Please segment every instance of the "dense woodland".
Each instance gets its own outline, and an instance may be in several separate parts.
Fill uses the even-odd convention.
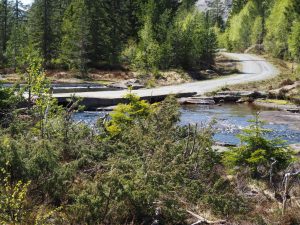
[[[219,35],[219,44],[224,47],[232,51],[243,51],[252,46],[253,45],[260,45],[260,48],[273,56],[278,58],[299,61],[300,59],[300,0],[253,0],[249,1],[245,0],[237,0],[233,2],[232,12],[226,25],[226,29],[218,29]]]
[[[299,30],[300,4],[298,0],[257,0],[234,0],[228,21],[224,21],[224,3],[220,0],[214,0],[209,3],[209,11],[205,13],[199,13],[195,8],[195,0],[185,0],[181,1],[171,0],[150,1],[146,0],[105,1],[73,0],[35,0],[31,7],[22,5],[19,0],[3,0],[0,4],[0,41],[1,45],[0,54],[0,67],[18,68],[24,66],[24,58],[32,51],[36,51],[44,59],[43,66],[47,68],[73,69],[86,74],[89,68],[113,68],[123,66],[128,66],[132,69],[152,70],[159,69],[179,68],[190,69],[198,66],[202,62],[212,62],[214,50],[219,46],[234,51],[242,51],[253,45],[263,45],[264,49],[273,56],[292,60],[299,60]]]
[[[196,66],[199,61],[211,61],[213,52],[216,47],[216,37],[207,18],[202,14],[196,11],[194,7],[195,0],[186,0],[182,1],[172,0],[151,1],[147,0],[101,1],[77,0],[36,0],[29,9],[24,7],[17,1],[1,1],[0,9],[1,21],[1,33],[0,40],[1,44],[0,59],[0,66],[18,68],[24,65],[24,59],[28,53],[34,50],[43,58],[43,67],[48,68],[54,68],[75,69],[83,75],[87,72],[88,68],[113,68],[126,65],[136,69],[150,70],[157,69],[166,69],[172,67],[182,67],[187,68]]]
[[[277,57],[298,61],[300,54],[300,0],[235,0],[228,21],[224,21],[223,12],[224,8],[220,0],[212,1],[209,11],[205,13],[197,11],[193,0],[126,0],[120,1],[98,0],[36,0],[31,7],[25,7],[18,1],[1,0],[0,9],[0,43],[0,65],[4,68],[12,68],[22,74],[24,83],[21,87],[17,84],[11,88],[0,88],[0,224],[32,224],[39,225],[90,224],[191,224],[198,220],[187,211],[193,212],[208,220],[198,224],[215,224],[246,225],[251,224],[264,225],[275,224],[300,225],[299,203],[300,189],[300,169],[299,160],[291,148],[284,141],[265,139],[268,132],[257,114],[250,127],[245,129],[239,136],[241,144],[225,152],[215,151],[213,136],[215,131],[213,121],[208,127],[179,125],[180,112],[176,98],[170,97],[160,103],[151,104],[130,93],[126,96],[129,103],[118,105],[110,115],[99,119],[95,127],[73,121],[73,114],[82,109],[79,99],[71,99],[67,107],[60,106],[52,95],[44,69],[65,69],[77,71],[83,76],[92,68],[112,69],[122,67],[139,70],[151,71],[178,68],[188,69],[196,67],[201,63],[213,62],[214,53],[217,48],[225,47],[233,51],[242,51],[255,44]]]

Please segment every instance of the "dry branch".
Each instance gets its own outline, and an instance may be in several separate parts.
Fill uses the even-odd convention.
[[[289,196],[289,192],[291,188],[292,187],[289,187],[290,178],[296,177],[296,176],[300,175],[300,170],[297,171],[292,173],[293,172],[289,172],[285,174],[283,181],[283,187],[284,191],[283,194],[283,201],[282,214],[284,215],[286,210],[287,200],[291,197]]]
[[[212,221],[208,220],[203,217],[188,210],[186,210],[187,212],[197,219],[199,220],[191,225],[195,225],[208,224],[226,224],[226,220],[222,220]]]

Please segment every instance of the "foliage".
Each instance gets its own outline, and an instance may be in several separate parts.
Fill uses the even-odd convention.
[[[62,36],[61,56],[60,56],[63,63],[67,64],[69,68],[73,69],[77,69],[80,73],[82,77],[85,77],[87,73],[87,65],[89,61],[88,56],[88,51],[90,43],[90,37],[89,32],[90,20],[88,16],[88,10],[84,0],[76,0],[71,3],[65,13],[65,16],[62,27],[63,37]]]
[[[23,99],[22,95],[18,94],[16,95],[15,93],[18,88],[18,86],[17,85],[9,88],[2,87],[0,83],[0,126],[7,127],[11,122],[14,117],[14,112],[19,104]]]
[[[204,15],[196,11],[193,11],[186,14],[184,13],[178,16],[175,22],[174,31],[172,38],[172,43],[174,55],[174,60],[173,65],[180,65],[184,69],[197,67],[200,63],[204,61],[209,62],[213,60],[213,55],[215,51],[216,45],[216,37],[214,31],[214,29],[210,27],[207,20]]]
[[[128,127],[136,118],[140,118],[147,117],[153,108],[149,103],[143,100],[142,100],[137,96],[131,94],[127,94],[125,98],[129,101],[129,104],[119,104],[111,115],[111,120],[106,124],[106,128],[109,133],[113,136],[115,136]]]
[[[263,128],[263,123],[257,115],[255,119],[251,121],[252,123],[249,127],[243,130],[244,134],[238,135],[241,141],[241,145],[233,148],[229,151],[224,154],[224,161],[226,166],[234,171],[241,171],[249,169],[252,176],[256,178],[262,178],[265,176],[271,176],[270,171],[272,168],[272,173],[276,174],[281,171],[285,169],[291,163],[293,158],[293,154],[291,150],[280,140],[274,139],[275,140],[270,140],[266,138],[266,134],[270,131]]]
[[[258,16],[256,5],[251,1],[249,1],[246,5],[239,13],[235,15],[231,18],[229,23],[230,23],[228,31],[229,37],[228,39],[233,50],[237,50],[239,51],[247,49],[251,44],[251,33],[253,29],[257,29],[254,25],[253,21],[255,21],[256,16]]]
[[[185,69],[198,68],[202,62],[213,62],[213,56],[216,46],[216,37],[214,31],[210,26],[204,15],[196,10],[183,10],[178,11],[177,15],[172,17],[171,11],[167,10],[160,16],[160,33],[156,33],[157,28],[152,22],[151,13],[154,9],[150,9],[150,15],[146,16],[144,26],[140,33],[140,41],[136,47],[130,46],[126,51],[128,56],[133,53],[133,57],[127,57],[133,67],[143,69],[147,71],[154,71],[158,69],[166,69],[179,66]],[[152,7],[155,8],[155,3],[152,1]]]
[[[290,26],[291,28],[290,22],[286,16],[285,11],[285,9],[289,6],[290,2],[290,0],[285,0],[281,1],[276,1],[266,22],[266,27],[267,33],[265,38],[265,42],[266,48],[273,56],[282,58],[288,56],[288,37],[290,30]]]
[[[243,51],[252,45],[261,44],[260,48],[275,57],[281,58],[298,60],[298,38],[299,4],[298,0],[265,0],[261,1],[255,0],[235,0],[233,3],[232,10],[224,32],[218,31],[219,47],[224,47],[231,51]]]
[[[289,48],[293,58],[297,61],[299,61],[300,59],[300,22],[298,21],[294,21],[293,24],[291,33],[289,37]]]
[[[26,196],[30,182],[24,183],[21,180],[15,183],[11,178],[10,174],[3,168],[1,168],[0,173],[0,211],[0,224],[21,224],[25,217],[27,213],[25,209],[26,200]],[[7,167],[10,163],[5,163]]]
[[[185,223],[186,214],[182,198],[194,205],[199,204],[212,209],[213,212],[219,215],[242,213],[242,199],[234,200],[235,193],[232,187],[216,168],[221,164],[219,154],[212,149],[212,138],[211,127],[198,129],[192,126],[182,127],[177,125],[179,118],[178,106],[175,98],[169,98],[159,104],[152,105],[133,95],[128,95],[128,104],[119,105],[111,115],[111,121],[100,121],[95,129],[72,122],[72,115],[76,108],[72,103],[65,109],[53,106],[55,110],[47,118],[38,116],[34,113],[28,115],[28,122],[22,125],[22,129],[2,130],[0,137],[0,166],[4,168],[6,160],[12,161],[9,169],[13,183],[22,180],[23,185],[30,179],[28,199],[24,200],[28,207],[34,208],[30,215],[23,218],[21,222],[25,224],[45,224],[50,220],[57,224],[99,224],[104,222],[110,224],[131,223],[152,223],[155,218],[155,210],[160,210],[161,214],[157,219],[166,224]],[[42,120],[44,124],[44,136],[37,131]],[[112,126],[117,127],[117,133],[110,131]],[[14,121],[11,126],[15,123],[21,126],[19,122]],[[229,189],[231,194],[226,194]],[[224,206],[225,210],[220,210]]]
[[[161,0],[157,1],[151,0],[127,0],[119,2],[106,0],[101,1],[79,0],[62,0],[58,1],[46,0],[35,0],[28,10],[18,2],[14,3],[9,1],[0,6],[1,22],[4,26],[1,33],[0,40],[3,45],[0,54],[4,66],[20,67],[25,68],[22,59],[29,49],[25,46],[30,45],[42,56],[44,68],[65,68],[78,71],[82,77],[86,77],[88,68],[109,67],[113,68],[118,67],[124,63],[129,63],[132,68],[144,70],[148,72],[154,70],[180,66],[186,68],[197,65],[202,61],[211,61],[213,57],[213,51],[215,47],[215,38],[209,23],[204,21],[203,16],[196,15],[194,7],[196,0]],[[173,40],[175,34],[183,29],[178,26],[179,20],[189,20],[192,14],[193,18],[186,32],[192,32],[192,37],[185,34],[178,40]],[[190,50],[194,52],[188,56],[188,62],[182,61],[185,56],[174,53],[181,42],[193,44],[183,54],[187,54]],[[220,20],[218,3],[215,11],[210,14]],[[131,42],[128,49],[134,49],[132,56],[128,58],[126,52],[132,52],[126,49],[128,42]]]

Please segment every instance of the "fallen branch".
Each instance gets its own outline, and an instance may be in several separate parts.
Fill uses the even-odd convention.
[[[290,172],[286,173],[283,180],[282,185],[284,187],[283,198],[283,202],[282,213],[284,216],[286,209],[286,207],[288,199],[290,199],[290,197],[289,192],[292,187],[289,186],[290,178],[292,178],[300,175],[300,170],[297,171],[292,173]]]
[[[195,225],[208,224],[225,224],[226,222],[226,220],[210,221],[201,216],[194,213],[188,210],[186,210],[187,212],[199,220],[191,225]]]

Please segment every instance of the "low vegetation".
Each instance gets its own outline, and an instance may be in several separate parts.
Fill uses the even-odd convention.
[[[209,220],[225,219],[230,224],[243,224],[250,221],[256,224],[258,220],[262,224],[268,221],[299,221],[297,198],[299,196],[298,175],[287,178],[289,188],[283,190],[280,184],[287,173],[296,173],[299,169],[294,153],[282,142],[266,139],[262,123],[257,118],[249,129],[244,130],[245,134],[241,136],[242,145],[224,153],[216,152],[213,147],[213,124],[207,127],[187,126],[182,127],[178,125],[180,115],[176,99],[171,97],[160,103],[152,105],[131,94],[127,96],[129,103],[119,105],[110,115],[110,119],[100,117],[95,127],[72,121],[72,116],[78,109],[78,101],[74,100],[65,108],[58,106],[47,91],[47,81],[42,79],[31,79],[30,85],[24,87],[27,91],[32,89],[32,97],[24,99],[20,97],[16,99],[18,89],[2,88],[0,104],[6,104],[11,107],[9,111],[1,111],[0,124],[0,166],[1,170],[0,183],[0,220],[2,224],[149,224],[156,222],[160,224],[187,224],[191,218],[187,210],[203,216]],[[37,76],[43,78],[38,61],[34,60],[29,67],[27,77]],[[20,110],[22,102],[26,106]],[[267,189],[269,197],[264,196]],[[285,196],[292,196],[291,200]],[[254,189],[253,183],[257,184]]]
[[[228,24],[223,23],[219,8],[220,1],[212,1],[212,8],[206,14],[195,10],[195,0],[169,1],[165,0],[115,1],[64,0],[60,1],[36,0],[30,8],[21,7],[18,1],[0,1],[0,66],[5,71],[20,71],[22,84],[7,88],[0,87],[0,224],[66,225],[71,224],[192,224],[198,219],[209,224],[219,222],[236,225],[259,224],[300,224],[300,169],[299,158],[283,140],[270,139],[262,121],[257,114],[249,127],[239,135],[240,145],[230,148],[225,152],[218,152],[214,147],[214,123],[204,126],[192,125],[180,126],[180,111],[176,99],[171,96],[160,103],[151,104],[130,93],[126,97],[129,103],[119,105],[108,115],[99,118],[94,126],[73,120],[74,114],[83,109],[80,105],[80,99],[70,98],[67,106],[63,107],[52,96],[45,70],[62,69],[73,71],[82,79],[87,80],[90,69],[125,70],[137,70],[146,76],[150,74],[159,79],[161,70],[173,69],[188,70],[212,64],[217,45],[236,51],[243,51],[252,45],[264,46],[267,53],[282,59],[299,61],[299,0],[234,0]],[[288,70],[272,80],[249,84],[239,87],[269,90],[297,81],[299,75],[298,71],[291,74]],[[148,77],[150,87],[154,82]]]

